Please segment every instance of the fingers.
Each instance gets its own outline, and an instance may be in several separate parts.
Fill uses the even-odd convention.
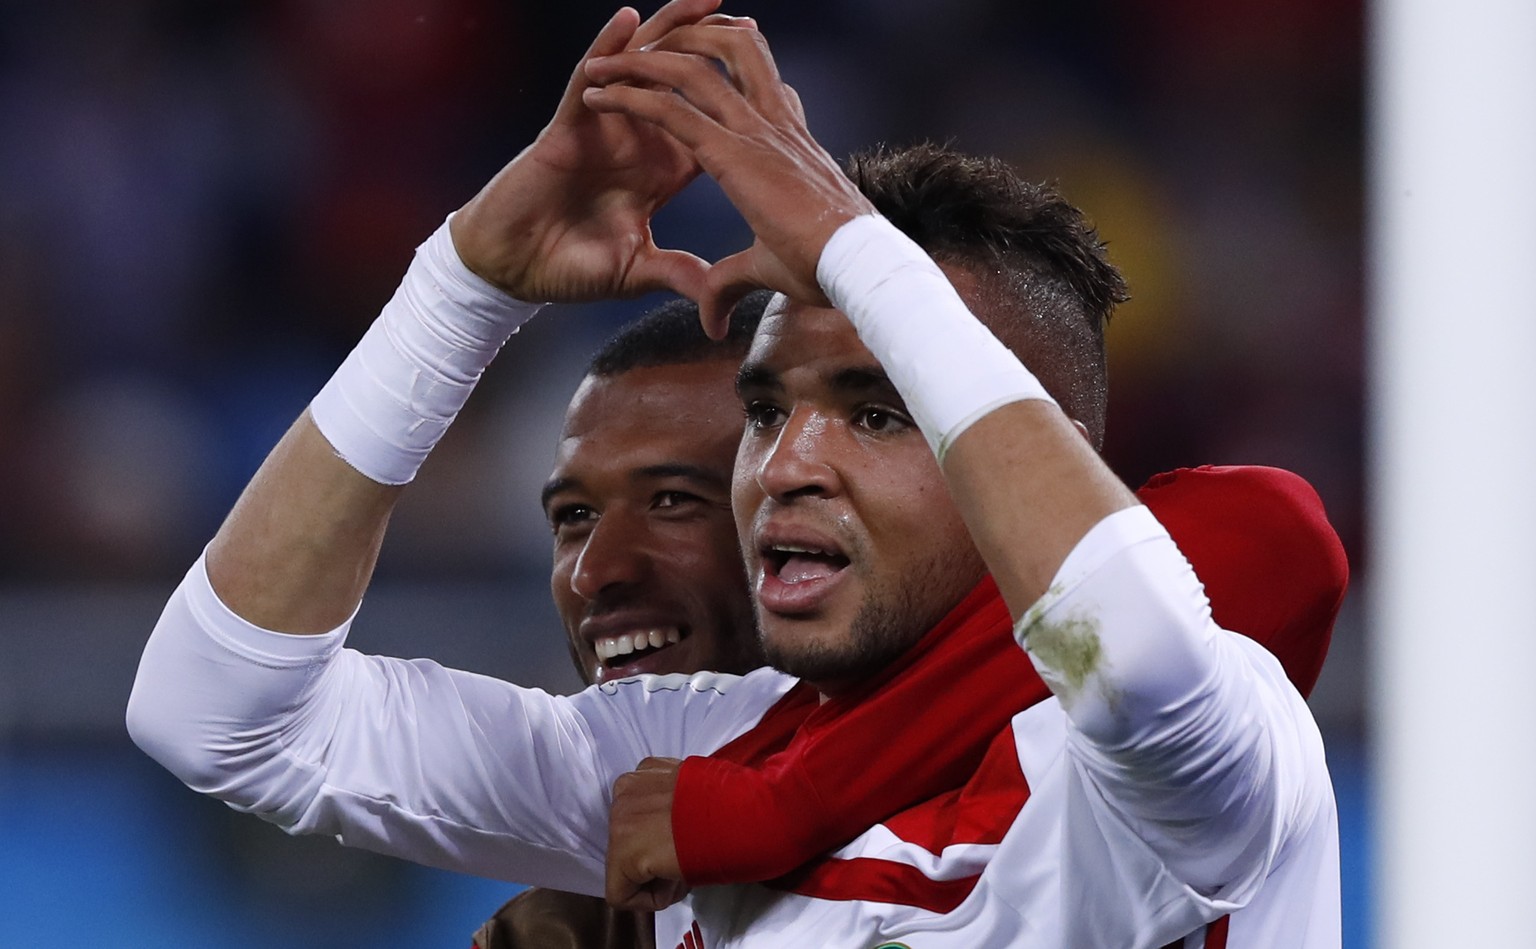
[[[648,48],[587,61],[587,78],[599,87],[622,83],[676,91],[702,111],[721,121],[747,113],[743,105],[750,102],[750,110],[774,121],[804,118],[796,95],[783,84],[762,34],[753,28],[720,24],[700,24],[676,29]],[[725,66],[726,77],[722,77],[717,66]]]
[[[682,882],[664,880],[634,881],[614,877],[611,863],[606,883],[604,898],[610,905],[622,910],[646,912],[658,912],[678,902],[689,894],[691,888]]]
[[[672,774],[678,771],[682,762],[678,758],[655,756],[648,756],[640,761],[634,771],[639,772],[661,772],[667,774]]]
[[[702,292],[694,298],[699,302],[701,324],[707,336],[715,340],[722,340],[728,333],[730,316],[736,305],[751,291],[767,285],[756,277],[756,269],[753,257],[756,247],[727,257],[719,261],[710,269]]]
[[[757,30],[733,26],[701,24],[672,31],[657,42],[654,48],[659,51],[692,54],[717,61],[724,66],[732,81],[748,98],[761,106],[760,98],[778,88],[780,76],[765,37]]]
[[[657,911],[686,896],[688,888],[681,880],[671,828],[671,808],[680,762],[676,759],[646,758],[633,771],[620,776],[614,784],[609,827],[609,842],[606,865],[605,895],[609,902],[621,908]]]
[[[653,43],[676,28],[698,22],[719,8],[721,0],[673,0],[663,6],[637,29],[629,43],[629,48],[636,48]]]
[[[587,107],[597,113],[616,113],[653,124],[695,153],[694,158],[707,170],[711,170],[708,156],[700,148],[719,127],[719,122],[707,116],[686,99],[669,91],[626,84],[622,85],[591,87],[584,91],[583,100]]]
[[[581,92],[590,85],[584,68],[591,59],[609,56],[624,50],[636,31],[640,16],[632,7],[623,7],[615,13],[600,31],[576,67],[557,108],[556,115],[567,114],[571,109],[579,107]]]
[[[667,99],[680,97],[715,122],[736,128],[755,114],[739,91],[716,69],[711,61],[695,55],[647,49],[603,58],[588,62],[587,75],[596,85],[584,99],[595,110],[604,102],[624,102],[632,108],[651,108],[662,109]],[[626,94],[632,88],[656,94],[648,97],[633,97]],[[653,98],[660,100],[650,107],[644,103]]]
[[[682,251],[653,248],[639,257],[624,281],[624,296],[635,296],[659,290],[670,290],[689,299],[697,299],[704,292],[710,267],[709,263],[696,255]]]
[[[650,44],[673,30],[686,25],[701,23],[745,25],[756,25],[751,19],[714,14],[722,0],[672,0],[642,23],[635,8],[625,6],[618,10],[604,26],[578,64],[561,100],[557,113],[564,113],[579,105],[581,92],[590,85],[584,70],[585,64],[592,59],[611,55]]]
[[[784,94],[795,116],[802,125],[806,122],[806,117],[802,101],[795,89],[787,84],[783,85]]]

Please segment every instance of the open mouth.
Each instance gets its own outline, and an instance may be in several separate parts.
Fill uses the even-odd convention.
[[[594,641],[593,647],[599,661],[608,669],[618,669],[644,659],[657,652],[686,638],[687,632],[677,627],[659,627],[643,630],[628,631],[611,636],[601,637]]]
[[[830,578],[850,564],[849,558],[834,550],[788,544],[776,544],[763,550],[763,562],[768,573],[782,582],[792,585]]]

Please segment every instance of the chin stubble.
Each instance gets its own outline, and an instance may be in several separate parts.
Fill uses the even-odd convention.
[[[923,637],[980,580],[980,575],[967,579],[952,567],[948,569],[931,560],[922,570],[889,593],[870,589],[850,624],[847,636],[834,642],[812,641],[787,646],[762,637],[763,650],[771,667],[811,682],[857,682],[880,673]],[[763,625],[763,617],[759,616],[759,631]]]

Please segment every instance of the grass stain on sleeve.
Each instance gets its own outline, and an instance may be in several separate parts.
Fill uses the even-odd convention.
[[[1038,615],[1032,618],[1021,637],[1028,649],[1042,665],[1051,671],[1062,689],[1073,695],[1080,693],[1089,677],[1099,670],[1103,657],[1098,623],[1095,619],[1069,617],[1054,621],[1048,621]]]

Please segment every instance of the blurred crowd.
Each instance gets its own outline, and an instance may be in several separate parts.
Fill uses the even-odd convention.
[[[428,945],[469,933],[506,894],[506,887],[441,876],[281,833],[192,795],[126,743],[120,722],[137,655],[158,608],[268,450],[391,295],[414,247],[539,130],[577,58],[618,0],[0,0],[0,818],[1,944],[42,944],[90,904],[123,946],[189,945],[212,930],[231,946]],[[1316,485],[1362,573],[1362,8],[1355,0],[740,0],[727,10],[758,18],[817,135],[837,155],[877,143],[937,140],[1010,159],[1032,178],[1052,179],[1097,222],[1134,293],[1112,324],[1108,460],[1133,485],[1158,470],[1199,463],[1267,463],[1296,470]],[[398,510],[356,642],[561,689],[574,683],[546,600],[549,536],[537,504],[564,407],[591,349],[650,300],[555,310],[531,322],[505,350]],[[713,257],[745,248],[751,237],[711,184],[698,182],[657,220],[658,241]],[[1345,832],[1347,921],[1364,919],[1363,767],[1356,744],[1330,739]],[[1359,624],[1346,613],[1315,706],[1325,723],[1359,723]]]
[[[6,0],[0,7],[0,528],[0,583],[163,581],[185,569],[264,454],[391,294],[414,246],[536,132],[612,0],[268,0]],[[881,141],[943,140],[1010,159],[1032,177],[1054,179],[1099,225],[1134,292],[1111,329],[1110,461],[1132,484],[1160,469],[1196,463],[1269,463],[1297,470],[1317,485],[1358,567],[1362,565],[1361,6],[1346,0],[1105,0],[1026,4],[1010,0],[743,0],[728,11],[757,17],[820,138],[837,154]],[[543,569],[549,546],[536,501],[564,404],[590,348],[645,301],[559,312],[536,321],[509,348],[421,478],[434,486],[408,496],[386,550],[385,576],[493,579],[507,571]],[[660,241],[715,256],[745,247],[748,234],[707,181],[684,194],[656,225]]]

